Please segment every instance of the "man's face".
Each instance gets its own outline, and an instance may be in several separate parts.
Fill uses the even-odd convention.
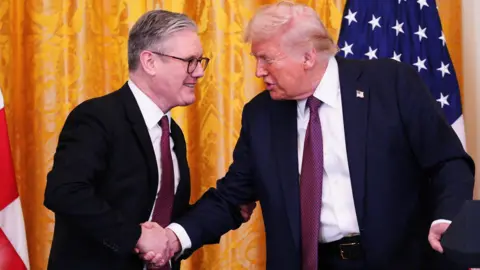
[[[306,69],[304,63],[304,57],[300,54],[295,54],[282,47],[280,38],[275,38],[262,41],[252,41],[251,50],[256,59],[256,76],[263,79],[266,85],[266,88],[270,93],[271,98],[275,100],[295,100],[304,98],[310,95],[313,90],[306,76]]]
[[[200,62],[193,71],[193,66],[190,67],[191,74],[188,72],[189,66],[188,62],[173,58],[172,57],[181,58],[187,60],[202,57],[203,51],[199,38],[196,32],[188,30],[183,30],[172,35],[165,43],[163,49],[163,53],[173,57],[155,55],[158,59],[157,71],[153,80],[154,84],[152,88],[157,96],[161,96],[172,108],[178,106],[184,106],[192,104],[195,100],[195,86],[198,79],[204,76],[204,70]]]

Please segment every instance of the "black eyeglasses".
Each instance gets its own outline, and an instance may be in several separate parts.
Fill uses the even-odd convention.
[[[190,74],[194,72],[200,62],[200,64],[204,70],[206,69],[210,60],[209,58],[204,57],[194,58],[190,58],[186,59],[157,52],[153,51],[149,51],[152,53],[162,56],[168,57],[182,61],[188,63],[187,69],[187,73]]]

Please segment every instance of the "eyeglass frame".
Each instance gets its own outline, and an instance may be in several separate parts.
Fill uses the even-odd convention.
[[[205,60],[205,66],[203,69],[205,70],[209,64],[210,58],[206,57],[201,57],[197,58],[193,57],[191,58],[187,58],[187,59],[174,56],[161,53],[160,52],[152,51],[148,51],[156,55],[168,57],[182,61],[187,63],[187,73],[191,75],[196,69],[201,61]],[[192,66],[193,61],[197,61],[195,66],[192,71],[189,71],[190,69],[191,64]]]

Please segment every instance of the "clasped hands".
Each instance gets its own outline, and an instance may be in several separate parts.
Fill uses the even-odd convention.
[[[135,251],[140,257],[143,260],[149,264],[149,269],[159,268],[168,263],[175,254],[181,250],[181,246],[177,237],[174,232],[169,229],[162,228],[160,225],[154,222],[146,222],[141,225],[142,230],[140,238],[137,243]]]
[[[168,263],[173,256],[181,250],[181,245],[175,233],[171,230],[167,228],[162,228],[158,223],[152,222],[146,222],[141,224],[142,232],[134,251],[139,255],[142,260],[149,264],[148,268],[151,269],[159,268]],[[244,222],[249,221],[253,211],[256,207],[256,203],[252,203],[240,206],[240,212]]]

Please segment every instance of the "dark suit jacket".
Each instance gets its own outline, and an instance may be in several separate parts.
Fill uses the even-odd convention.
[[[368,269],[399,269],[420,270],[427,269],[424,262],[428,231],[431,221],[438,219],[452,219],[464,201],[473,197],[474,163],[464,150],[458,138],[445,119],[415,70],[407,65],[388,60],[362,61],[337,58],[339,70],[347,153],[356,212]],[[176,221],[185,228],[192,241],[192,249],[196,249],[210,239],[228,231],[233,227],[232,206],[256,200],[260,201],[265,225],[267,246],[267,269],[301,269],[300,204],[297,141],[297,101],[273,101],[267,92],[262,92],[246,104],[243,111],[241,132],[233,154],[233,161],[225,177],[218,181],[216,189],[209,190],[195,205],[193,210]],[[364,98],[356,97],[356,90],[364,91]]]
[[[48,269],[90,269],[142,269],[142,261],[132,252],[142,232],[139,224],[148,220],[154,204],[159,177],[153,149],[146,125],[136,101],[129,87],[126,83],[121,89],[105,96],[86,101],[74,109],[68,117],[60,136],[52,170],[48,175],[44,205],[55,213],[56,223],[49,261]],[[174,150],[178,159],[180,175],[180,180],[175,197],[173,212],[173,218],[178,218],[189,208],[190,190],[190,178],[186,155],[186,143],[180,127],[172,120],[171,133],[174,143]],[[175,262],[174,269],[179,269],[179,263]],[[212,243],[219,242],[217,237]],[[237,210],[237,222],[240,215]]]

